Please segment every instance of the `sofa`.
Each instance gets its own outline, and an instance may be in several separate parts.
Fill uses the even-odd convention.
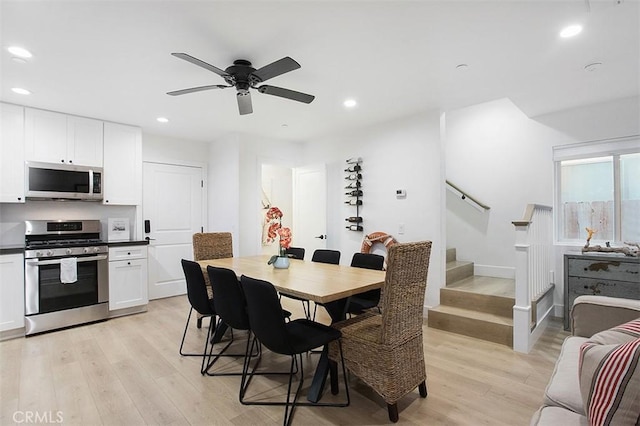
[[[564,340],[554,371],[545,391],[543,406],[533,415],[530,425],[561,425],[565,426],[580,425],[637,425],[640,420],[640,367],[637,362],[640,352],[640,300],[634,300],[600,296],[579,296],[574,302],[570,315],[570,320],[572,335]],[[606,372],[608,362],[623,350],[626,369],[619,376],[618,387],[611,391],[612,386],[602,386],[603,382],[611,379],[615,374]],[[602,395],[606,393],[608,388],[609,393],[604,402],[599,402]]]

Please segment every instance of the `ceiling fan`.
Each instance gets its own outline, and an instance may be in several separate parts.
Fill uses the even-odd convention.
[[[249,61],[241,59],[237,60],[230,66],[223,70],[185,53],[171,53],[176,57],[216,73],[224,79],[227,85],[211,85],[195,87],[168,92],[168,95],[174,96],[214,89],[223,89],[231,87],[235,87],[237,91],[237,99],[240,115],[253,113],[252,107],[251,96],[249,89],[255,89],[262,93],[310,104],[316,98],[311,95],[284,88],[262,84],[258,85],[272,78],[302,67],[296,61],[289,57],[283,58],[256,70]]]

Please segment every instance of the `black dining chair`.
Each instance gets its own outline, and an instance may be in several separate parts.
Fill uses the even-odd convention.
[[[251,330],[246,307],[246,301],[239,282],[234,271],[229,269],[208,266],[207,271],[214,295],[214,305],[216,313],[222,322],[233,330],[242,330],[248,332],[245,352],[242,354],[228,355],[233,356],[244,357],[242,372],[210,372],[209,370],[219,358],[220,354],[210,361],[205,371],[209,376],[228,375],[242,375],[239,396],[239,401],[244,404],[244,396],[245,390],[248,385],[247,377],[249,364],[252,358],[257,357],[257,360],[250,375],[259,374],[290,374],[286,372],[276,372],[254,373],[260,362],[261,350],[261,345],[256,345],[255,354],[250,350],[251,336]],[[291,315],[290,311],[282,310],[283,318],[288,319]]]
[[[336,342],[340,348],[340,332],[328,326],[306,319],[297,319],[286,323],[280,312],[282,308],[275,287],[269,282],[248,277],[243,275],[240,280],[247,304],[247,311],[252,332],[258,341],[274,353],[291,356],[290,371],[283,424],[287,426],[291,423],[295,407],[302,405],[344,407],[349,405],[350,401],[346,371],[342,362],[342,370],[346,394],[346,403],[319,403],[297,402],[298,397],[304,381],[303,361],[302,354],[320,346],[326,345],[330,342]],[[333,394],[338,394],[337,361],[330,361],[331,390]],[[296,366],[300,374],[299,382],[295,395],[291,399],[291,389]],[[281,402],[265,402],[264,405],[281,405]]]
[[[375,289],[359,294],[350,297],[347,309],[347,314],[362,314],[366,309],[377,308],[380,300],[381,293],[381,289]],[[374,270],[384,270],[384,257],[380,255],[367,253],[354,253],[351,263],[351,267],[355,267]]]
[[[305,318],[311,319],[310,303],[308,299],[303,298],[291,295],[281,293],[280,295],[292,299],[301,301]],[[305,253],[305,249],[300,247],[290,247],[284,252],[287,256],[293,259],[304,260]]]
[[[210,342],[217,323],[217,316],[213,300],[209,298],[204,278],[201,267],[197,262],[182,259],[181,264],[186,279],[187,295],[190,305],[190,309],[183,334],[179,352],[183,356],[202,356],[201,374],[205,373],[205,363],[207,358],[209,343]],[[202,353],[189,353],[183,352],[183,348],[191,316],[194,310],[204,318],[208,317],[210,322],[205,339],[204,349]]]
[[[340,251],[327,249],[316,249],[313,254],[312,258],[312,262],[314,262],[339,265],[341,255]],[[322,306],[323,305],[316,302],[314,306],[314,310],[313,315],[311,319],[315,320],[318,305]]]
[[[312,258],[312,262],[315,262],[331,264],[339,264],[341,255],[340,251],[327,249],[316,249],[313,254]]]
[[[289,257],[291,258],[300,260],[304,260],[305,253],[305,249],[300,247],[290,247],[285,250],[285,254]]]

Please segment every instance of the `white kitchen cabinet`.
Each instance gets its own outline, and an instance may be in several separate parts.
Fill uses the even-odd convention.
[[[6,254],[0,255],[0,332],[3,332],[3,337],[12,333],[6,333],[10,330],[20,329],[24,327],[25,294],[24,289],[24,266],[23,253],[18,254]]]
[[[104,164],[103,187],[103,203],[110,205],[142,205],[142,134],[141,129],[137,127],[105,122],[104,127]]]
[[[148,273],[147,260],[147,245],[143,246],[121,246],[109,247],[109,307],[110,311],[114,311],[127,308],[143,307],[140,311],[144,311],[148,302],[148,294],[147,277]],[[125,313],[132,313],[131,309]]]
[[[0,103],[0,203],[24,203],[25,199],[25,180],[24,157],[24,107],[10,104]]]
[[[103,121],[68,115],[60,113],[30,108],[25,108],[25,160],[32,161],[101,167],[103,166]]]
[[[103,122],[98,120],[74,116],[67,116],[67,152],[68,156],[75,164],[87,166],[103,167]]]

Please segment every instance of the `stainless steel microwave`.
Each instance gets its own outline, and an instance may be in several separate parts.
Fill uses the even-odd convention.
[[[51,163],[25,162],[26,199],[64,199],[98,201],[103,199],[102,185],[103,179],[103,169],[98,167],[92,167]]]

